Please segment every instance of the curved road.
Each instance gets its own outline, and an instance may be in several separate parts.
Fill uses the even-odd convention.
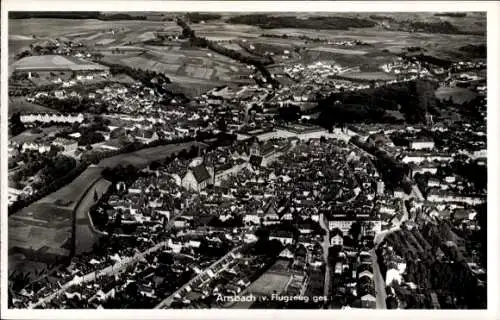
[[[325,222],[325,220],[323,214],[321,214],[319,222],[320,222],[320,226],[326,231],[322,244],[323,254],[325,266],[324,292],[324,296],[329,297],[330,293],[331,275],[331,268],[329,264],[329,253],[330,241],[329,230]]]

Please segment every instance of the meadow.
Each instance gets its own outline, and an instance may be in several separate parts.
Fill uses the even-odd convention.
[[[24,97],[10,97],[8,105],[8,112],[9,116],[15,113],[56,113],[57,111],[53,109],[36,104],[26,101]]]
[[[290,275],[270,272],[267,272],[254,282],[247,290],[253,294],[266,296],[271,295],[275,291],[279,293],[284,291],[288,282],[290,278]]]

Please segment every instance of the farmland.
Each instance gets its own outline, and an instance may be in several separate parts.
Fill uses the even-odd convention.
[[[397,79],[394,75],[382,72],[356,72],[354,73],[346,73],[342,74],[342,77],[345,78],[356,80],[383,80],[385,81]]]
[[[36,203],[42,203],[53,204],[59,206],[64,207],[70,210],[73,210],[77,204],[78,199],[82,196],[82,192],[84,192],[94,183],[101,178],[102,168],[98,167],[88,167],[85,171],[69,184],[53,193],[41,199]]]
[[[346,49],[331,47],[316,47],[314,48],[308,49],[312,51],[317,51],[334,53],[338,54],[355,55],[362,55],[367,54],[367,51],[358,50],[350,49]]]
[[[174,21],[130,20],[106,21],[91,19],[72,20],[68,19],[11,19],[9,44],[17,51],[35,41],[63,37],[70,40],[79,41],[92,50],[99,51],[105,55],[102,61],[161,72],[171,79],[174,92],[183,93],[191,97],[218,86],[233,83],[254,83],[249,77],[250,73],[244,64],[206,49],[190,47],[185,40],[163,41],[162,45],[152,45],[147,41],[156,39],[156,32],[172,35],[180,35],[181,29]],[[465,34],[412,33],[394,30],[383,30],[378,26],[370,27],[371,23],[366,23],[363,28],[352,28],[348,30],[319,30],[304,28],[282,28],[278,24],[273,27],[241,24],[245,20],[237,19],[237,24],[228,23],[235,14],[223,14],[221,20],[210,20],[205,23],[189,23],[197,35],[215,41],[230,41],[220,45],[238,52],[246,52],[237,42],[244,40],[248,45],[252,45],[257,54],[274,53],[276,63],[287,62],[281,58],[286,49],[290,52],[288,62],[334,61],[343,66],[360,66],[362,71],[369,72],[377,71],[380,65],[391,61],[395,56],[411,46],[421,46],[427,49],[427,54],[447,59],[459,56],[464,57],[469,53],[458,50],[465,45],[480,45],[485,43],[485,39],[477,36]],[[417,17],[423,21],[434,23],[441,20],[450,21],[463,31],[476,24],[478,18],[474,15],[463,17],[436,17],[424,14]],[[300,37],[325,41],[359,40],[370,45],[361,47],[357,46],[349,48],[309,42]],[[346,22],[352,19],[373,19],[366,15],[348,16]],[[410,14],[399,14],[397,19],[403,19]],[[343,21],[341,16],[331,21]],[[116,48],[120,48],[120,53],[113,52]],[[43,29],[38,28],[40,23],[44,25]]]
[[[171,145],[161,146],[149,148],[144,149],[130,153],[118,155],[113,157],[107,158],[98,163],[98,167],[102,168],[109,167],[114,167],[120,165],[124,166],[128,165],[132,165],[138,167],[143,167],[151,162],[156,160],[160,160],[169,156],[174,153],[177,153],[183,149],[188,149],[196,143],[194,142],[184,143]]]

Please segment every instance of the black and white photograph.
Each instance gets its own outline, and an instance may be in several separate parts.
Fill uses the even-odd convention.
[[[189,9],[182,11],[132,11],[123,6],[111,11],[62,11],[63,7],[37,11],[10,10],[2,27],[4,66],[2,112],[2,190],[2,266],[4,310],[58,309],[152,309],[168,313],[167,309],[240,309],[252,314],[253,309],[360,310],[484,310],[497,307],[498,299],[489,297],[491,279],[488,249],[488,223],[493,213],[488,205],[488,168],[489,62],[496,58],[488,55],[487,11],[391,11],[390,5],[378,11],[316,12],[305,3],[302,11],[263,11],[256,5],[254,12],[228,5],[221,11]]]

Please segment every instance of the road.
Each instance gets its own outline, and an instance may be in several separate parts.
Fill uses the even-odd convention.
[[[324,296],[328,296],[330,295],[331,273],[331,268],[329,264],[329,251],[330,243],[329,239],[330,239],[328,226],[327,228],[323,215],[321,215],[320,218],[319,223],[320,221],[320,225],[326,232],[325,236],[324,234],[324,239],[322,243],[323,254],[324,258],[325,268],[324,293]]]
[[[400,230],[400,226],[403,222],[407,220],[409,216],[407,209],[404,203],[404,200],[400,200],[400,207],[403,212],[403,216],[397,224],[390,229],[377,233],[374,238],[374,243],[375,247],[370,251],[372,258],[372,269],[374,277],[375,288],[376,292],[376,303],[377,309],[387,309],[386,304],[386,297],[385,282],[380,270],[380,268],[377,260],[377,256],[375,252],[375,248],[377,248],[383,240],[385,236],[394,232]]]
[[[386,297],[385,282],[383,278],[378,263],[377,256],[373,248],[370,252],[372,259],[372,268],[374,279],[376,295],[376,309],[387,309],[386,302]]]

